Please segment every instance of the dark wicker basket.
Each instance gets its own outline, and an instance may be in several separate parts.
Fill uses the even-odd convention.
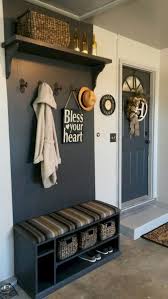
[[[92,227],[84,231],[80,232],[79,239],[79,248],[81,249],[85,249],[91,247],[96,244],[97,240],[97,227],[95,226],[96,227]]]
[[[100,240],[105,240],[115,235],[116,231],[116,225],[114,220],[108,220],[110,221],[100,224],[99,225],[99,236]]]
[[[70,33],[69,24],[63,21],[34,11],[28,10],[27,12],[18,18],[17,23],[17,34],[28,37],[34,39],[39,40],[62,47],[68,47],[70,43]]]
[[[69,236],[65,238],[58,240],[57,251],[57,257],[59,260],[63,260],[73,255],[77,252],[78,248],[78,243],[77,236],[75,235],[71,236]]]

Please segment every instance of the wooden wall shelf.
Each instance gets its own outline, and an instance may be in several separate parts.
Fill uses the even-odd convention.
[[[15,35],[2,44],[2,46],[6,51],[6,77],[9,78],[11,71],[11,66],[13,58],[16,56],[17,52],[21,52],[35,55],[43,57],[51,58],[64,61],[75,64],[86,66],[91,68],[93,76],[93,87],[95,87],[98,74],[103,70],[106,64],[112,63],[111,59],[80,53],[82,52],[77,52],[71,49],[67,48],[56,47],[56,46],[40,41],[21,36]]]

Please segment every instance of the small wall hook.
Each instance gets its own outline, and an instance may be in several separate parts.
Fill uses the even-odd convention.
[[[23,93],[24,93],[26,88],[28,87],[28,83],[22,78],[19,80],[20,88],[20,92]]]
[[[72,91],[76,93],[79,93],[79,89],[77,88],[73,88]]]
[[[70,85],[69,90],[70,88],[70,92],[76,92],[74,93],[78,94],[80,90],[80,88],[77,88],[72,85]]]
[[[53,93],[56,97],[57,96],[59,95],[59,91],[62,91],[62,86],[59,86],[58,83],[55,83],[54,86]]]
[[[43,82],[39,80],[38,83],[38,88]]]

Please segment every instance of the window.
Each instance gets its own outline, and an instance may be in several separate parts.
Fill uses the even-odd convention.
[[[134,75],[132,76],[128,76],[124,82],[123,85],[123,91],[126,92],[130,92],[143,94],[144,93],[144,89],[142,84],[140,80]]]

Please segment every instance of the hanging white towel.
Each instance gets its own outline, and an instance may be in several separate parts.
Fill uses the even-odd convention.
[[[42,83],[39,87],[38,96],[33,105],[34,110],[36,114],[37,120],[37,127],[36,140],[34,160],[34,164],[41,163],[41,171],[42,181],[45,188],[49,188],[57,183],[57,172],[59,164],[61,164],[61,161],[58,144],[56,132],[52,109],[57,109],[57,105],[53,95],[53,92],[50,86],[46,83]]]

